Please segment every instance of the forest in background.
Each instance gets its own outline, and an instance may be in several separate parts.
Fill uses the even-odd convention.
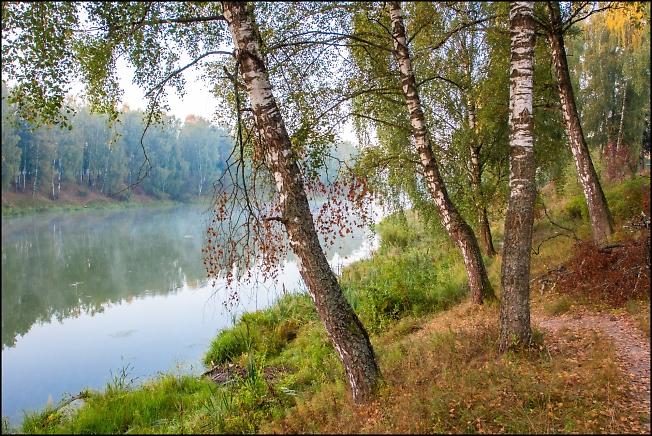
[[[2,193],[9,191],[32,195],[36,192],[46,193],[52,201],[59,199],[62,184],[71,189],[67,182],[85,186],[103,195],[126,201],[131,197],[134,188],[139,187],[148,195],[156,199],[187,202],[194,198],[213,194],[213,185],[225,172],[228,158],[234,148],[234,141],[225,127],[218,127],[202,117],[190,115],[183,121],[173,116],[165,115],[161,124],[150,126],[143,135],[146,124],[146,113],[142,110],[131,110],[126,104],[118,121],[112,128],[108,122],[108,116],[91,112],[87,105],[69,100],[68,104],[77,113],[70,119],[72,128],[66,129],[46,125],[36,128],[12,111],[7,99],[8,89],[3,81],[2,88]],[[338,144],[333,154],[344,160],[357,152],[351,143],[346,142]],[[330,165],[333,174],[334,160]]]

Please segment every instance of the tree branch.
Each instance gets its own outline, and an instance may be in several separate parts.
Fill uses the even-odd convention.
[[[176,70],[172,72],[163,80],[156,85],[145,94],[145,97],[149,97],[152,93],[164,86],[168,81],[188,68],[198,63],[202,59],[208,56],[216,54],[227,55],[233,56],[234,52],[218,51],[212,51],[205,53],[183,67]]]

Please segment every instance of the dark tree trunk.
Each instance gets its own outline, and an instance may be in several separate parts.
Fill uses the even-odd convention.
[[[536,192],[533,141],[533,106],[532,101],[535,37],[534,2],[511,2],[510,7],[511,52],[510,71],[510,112],[509,119],[510,133],[510,171],[509,196],[505,222],[503,254],[501,274],[500,318],[499,350],[502,352],[514,346],[529,346],[531,342],[529,284],[533,221]]]
[[[482,190],[482,167],[480,161],[480,153],[482,146],[475,135],[476,125],[476,107],[470,89],[467,90],[468,126],[471,134],[474,138],[469,145],[470,153],[470,169],[473,194],[478,220],[480,237],[484,254],[490,257],[497,255],[493,245],[490,226],[487,213],[484,196]],[[469,62],[464,65],[466,75],[471,79],[471,73],[469,70]]]
[[[577,110],[568,67],[562,32],[561,14],[558,2],[547,2],[550,21],[550,26],[546,30],[548,40],[551,45],[563,114],[563,120],[587,203],[589,215],[593,231],[594,241],[599,244],[611,237],[613,229],[613,219],[595,169],[593,165],[583,133]]]
[[[490,225],[488,218],[487,208],[484,206],[482,206],[479,219],[480,221],[480,233],[485,255],[491,257],[495,256],[497,254],[494,248]]]
[[[282,208],[282,219],[292,248],[298,259],[299,270],[319,315],[339,355],[349,380],[355,403],[364,403],[371,398],[378,382],[379,370],[367,332],[344,296],[335,275],[329,265],[318,239],[299,169],[283,119],[273,95],[266,68],[260,50],[260,37],[254,30],[254,24],[245,2],[223,2],[224,15],[228,22],[236,48],[236,54],[251,103],[256,127],[262,139],[261,143],[278,189]]]
[[[475,304],[482,304],[485,297],[493,298],[494,294],[490,284],[477,240],[471,228],[464,220],[451,201],[439,172],[437,163],[432,150],[430,141],[411,63],[403,20],[403,12],[398,2],[389,2],[395,53],[400,68],[402,88],[407,101],[416,146],[424,171],[425,178],[442,223],[450,236],[461,251],[469,280],[471,299]]]

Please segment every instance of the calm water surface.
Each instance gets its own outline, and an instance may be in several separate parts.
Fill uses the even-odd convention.
[[[238,307],[229,312],[222,305],[225,296],[206,282],[201,249],[204,240],[205,218],[199,206],[185,206],[176,208],[131,210],[118,212],[87,212],[62,215],[2,219],[2,416],[9,416],[13,425],[21,423],[24,410],[43,408],[50,397],[56,404],[66,392],[74,395],[86,388],[102,388],[114,373],[128,366],[132,377],[147,378],[159,371],[173,370],[202,372],[201,357],[218,331],[231,325],[234,314],[266,307],[280,295],[284,286],[290,291],[301,287],[299,273],[291,257],[285,262],[278,284],[268,284],[257,290],[245,289]],[[359,229],[346,239],[342,248],[331,249],[328,255],[332,265],[337,267],[369,254],[370,242]]]

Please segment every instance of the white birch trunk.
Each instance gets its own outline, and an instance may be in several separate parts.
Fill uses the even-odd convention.
[[[33,196],[34,198],[37,187],[38,172],[39,160],[39,143],[37,143],[36,154],[36,161],[35,172],[32,197]]]
[[[318,313],[342,362],[352,390],[355,403],[366,403],[372,396],[377,384],[379,373],[373,349],[366,331],[344,296],[335,275],[329,265],[318,239],[299,169],[283,119],[273,95],[265,64],[260,49],[261,44],[260,37],[254,29],[255,24],[245,2],[223,2],[224,15],[227,21],[236,47],[236,55],[251,104],[256,128],[262,140],[260,145],[263,149],[278,190],[282,213],[281,221],[285,227],[292,249],[297,256],[299,270]]]
[[[569,73],[562,31],[561,15],[558,2],[547,2],[550,21],[550,28],[546,29],[548,39],[552,49],[553,58],[562,108],[564,124],[587,203],[589,215],[593,232],[594,241],[597,245],[610,238],[613,230],[613,219],[604,195],[599,179],[592,162],[579,119]]]
[[[426,181],[443,226],[460,250],[466,267],[472,301],[477,304],[482,304],[484,297],[492,298],[494,294],[489,281],[477,240],[471,228],[463,219],[451,201],[439,172],[438,165],[432,150],[429,135],[419,97],[408,48],[402,10],[399,2],[389,2],[390,15],[395,54],[400,70],[402,87],[407,102],[416,149],[423,167]]]
[[[536,195],[534,154],[533,145],[533,84],[535,39],[534,2],[511,2],[510,7],[510,24],[511,40],[509,124],[510,152],[510,172],[508,204],[505,221],[503,255],[501,273],[500,320],[499,349],[504,351],[515,346],[529,346],[531,342],[529,283],[534,207]]]
[[[621,110],[621,114],[617,142],[616,146],[616,150],[620,150],[622,147],[622,142],[624,131],[624,118],[626,106],[627,88],[627,81],[625,81],[623,91],[623,98]]]

